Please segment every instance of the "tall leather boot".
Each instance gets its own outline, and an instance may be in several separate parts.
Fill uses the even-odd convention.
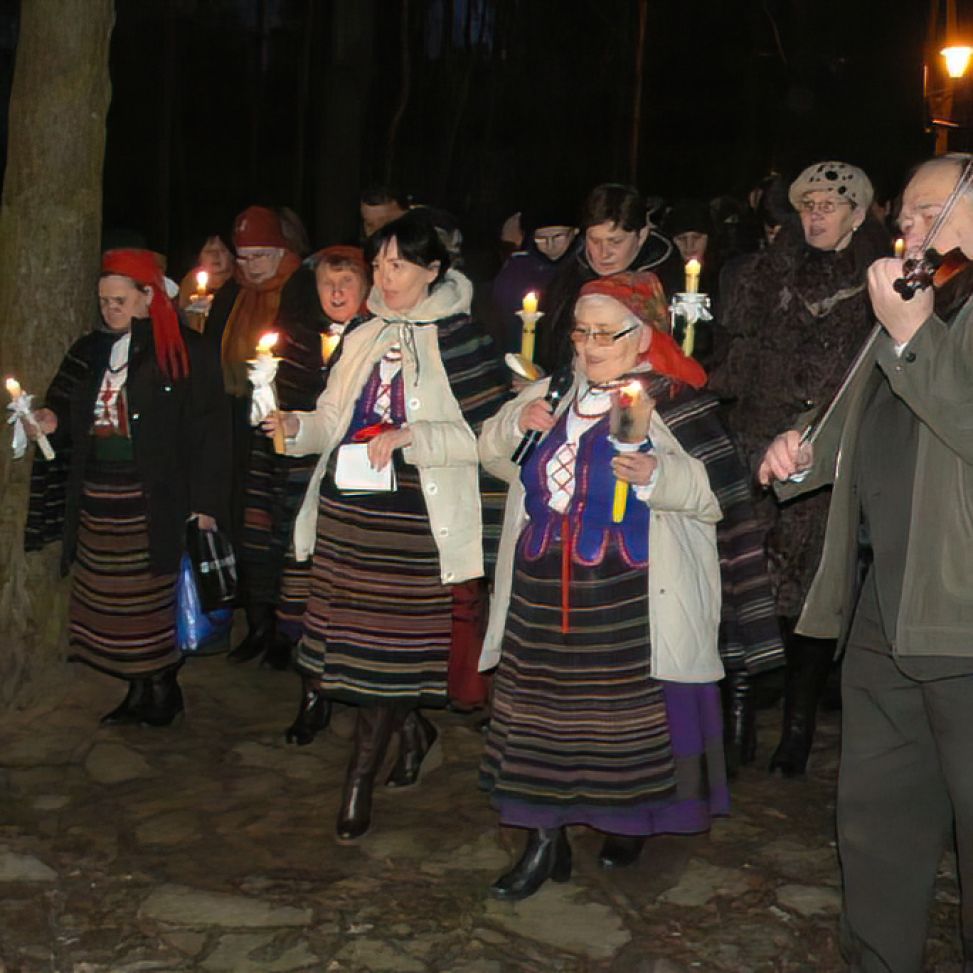
[[[369,829],[371,821],[372,797],[375,777],[384,760],[395,719],[394,708],[388,704],[359,707],[356,721],[353,751],[348,767],[336,827],[337,840],[341,843],[351,843],[362,837]]]
[[[286,742],[303,746],[311,743],[317,734],[328,726],[332,710],[331,701],[323,696],[318,689],[316,680],[302,673],[302,695],[298,713],[295,720],[285,733]]]
[[[267,640],[265,653],[259,665],[264,668],[271,668],[278,671],[284,671],[290,668],[292,654],[294,646],[290,639],[282,633],[276,631],[273,636]]]
[[[755,760],[757,739],[755,712],[749,675],[745,670],[727,671],[720,685],[723,713],[725,759],[728,777],[732,778],[736,776],[740,767],[751,764]]]
[[[275,615],[274,606],[267,604],[254,604],[248,603],[245,608],[248,627],[248,634],[226,656],[227,661],[233,663],[243,663],[251,660],[267,650],[273,642],[275,630]]]
[[[835,653],[835,642],[792,634],[786,643],[787,665],[784,700],[782,736],[770,762],[769,771],[789,778],[804,775],[814,735],[817,706],[826,684]]]
[[[434,769],[438,764],[429,755],[438,741],[439,734],[435,726],[416,708],[409,711],[402,721],[400,731],[401,740],[399,754],[393,769],[386,781],[386,786],[392,788],[405,788],[413,786],[419,782],[422,772]]]
[[[138,723],[140,719],[138,711],[144,700],[148,690],[149,680],[144,678],[136,678],[128,681],[128,691],[122,703],[101,717],[99,723],[104,726],[112,726]]]
[[[520,859],[513,868],[491,885],[489,891],[494,898],[510,901],[522,900],[534,894],[548,878],[556,882],[565,882],[570,878],[572,865],[571,850],[564,827],[550,829],[538,829],[529,831],[526,847]]]
[[[147,681],[147,689],[141,704],[137,709],[138,721],[142,724],[157,727],[169,726],[180,715],[185,711],[182,693],[177,681],[178,664],[152,674]]]

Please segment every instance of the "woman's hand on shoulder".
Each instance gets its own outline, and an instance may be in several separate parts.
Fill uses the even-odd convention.
[[[611,461],[614,474],[617,479],[637,486],[644,486],[649,483],[658,465],[658,461],[654,455],[640,452],[619,453]]]
[[[532,431],[547,432],[556,424],[551,404],[543,399],[535,399],[523,407],[518,418],[518,427],[523,434]]]

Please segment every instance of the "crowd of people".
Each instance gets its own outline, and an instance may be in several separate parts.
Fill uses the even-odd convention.
[[[631,185],[600,184],[580,203],[527,206],[503,226],[510,253],[492,281],[465,276],[461,233],[454,218],[382,187],[362,194],[362,240],[312,250],[297,214],[254,204],[236,217],[231,236],[209,235],[179,287],[164,277],[165,258],[146,249],[107,249],[98,286],[102,322],[72,345],[26,432],[50,437],[57,460],[34,459],[27,549],[59,539],[72,578],[70,656],[126,683],[124,698],[100,722],[167,727],[185,712],[175,631],[177,578],[187,522],[228,535],[235,551],[246,632],[225,658],[296,671],[297,712],[286,740],[308,746],[328,724],[334,702],[355,707],[355,732],[334,830],[338,842],[357,842],[371,829],[374,786],[414,786],[442,744],[430,711],[447,706],[477,712],[485,736],[479,782],[504,824],[527,832],[522,857],[489,888],[495,898],[518,901],[572,874],[569,827],[587,826],[605,835],[598,861],[608,869],[633,865],[652,834],[700,834],[729,809],[732,777],[755,758],[754,682],[785,667],[782,734],[768,769],[791,778],[806,772],[817,706],[838,659],[842,661],[843,741],[838,793],[838,842],[844,881],[843,946],[854,970],[919,971],[938,856],[954,831],[962,887],[971,888],[973,712],[973,442],[968,407],[973,396],[973,274],[960,258],[973,255],[973,163],[947,155],[916,168],[897,207],[878,207],[868,175],[844,161],[815,162],[793,179],[768,176],[746,201],[649,200]],[[672,333],[671,301],[699,289],[709,310],[691,346]],[[273,409],[256,410],[255,351],[270,330],[276,335]],[[522,300],[531,291],[539,303],[536,355],[524,344]],[[973,896],[960,906],[968,968],[973,970]],[[892,254],[892,234],[903,236],[906,260]],[[949,263],[952,278],[926,286]],[[542,377],[524,378],[524,355]],[[940,266],[927,247],[954,257]]]

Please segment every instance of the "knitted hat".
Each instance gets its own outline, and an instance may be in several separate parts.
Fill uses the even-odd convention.
[[[167,293],[158,255],[148,250],[134,249],[116,249],[104,252],[102,259],[102,273],[124,276],[132,280],[140,287],[148,286],[152,288],[150,311],[156,360],[159,367],[171,380],[186,377],[189,372],[189,359],[175,308]]]
[[[251,206],[238,215],[234,223],[233,242],[236,249],[243,247],[261,247],[291,249],[290,245],[284,235],[279,216],[271,209],[259,206]]]
[[[788,196],[790,203],[798,210],[806,193],[817,191],[828,191],[838,199],[850,201],[854,207],[867,208],[872,202],[874,191],[868,176],[860,169],[852,165],[836,161],[828,161],[814,164],[805,169],[790,186]]]
[[[705,202],[694,200],[682,200],[673,205],[666,217],[664,223],[664,229],[670,238],[686,232],[694,232],[706,234],[712,234],[712,224],[709,207]]]

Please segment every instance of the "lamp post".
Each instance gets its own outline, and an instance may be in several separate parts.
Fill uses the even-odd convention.
[[[954,117],[954,99],[957,85],[966,74],[973,51],[959,32],[957,24],[956,0],[931,0],[923,81],[923,90],[929,126],[927,130],[935,134],[935,155],[942,155],[949,151],[950,132],[962,128]]]

